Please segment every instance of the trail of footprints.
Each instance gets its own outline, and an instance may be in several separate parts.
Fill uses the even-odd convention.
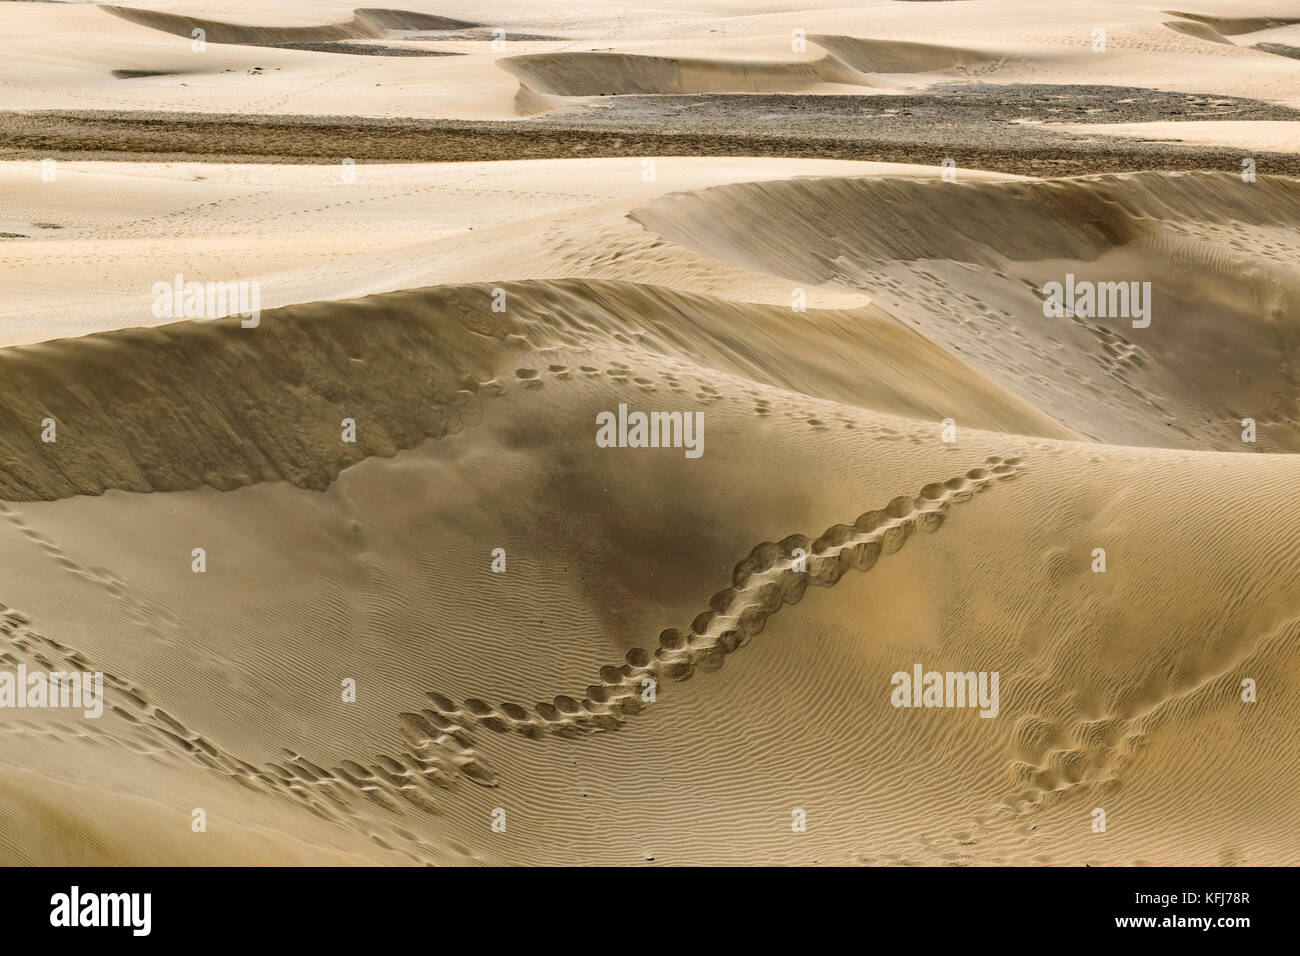
[[[632,648],[622,664],[601,667],[597,684],[589,685],[583,698],[562,695],[535,705],[531,712],[516,702],[494,706],[480,698],[468,698],[460,705],[440,693],[428,694],[436,709],[400,715],[408,741],[418,745],[436,738],[449,724],[517,734],[535,739],[550,735],[571,737],[614,730],[643,710],[642,693],[646,680],[686,680],[696,672],[719,671],[728,655],[748,643],[783,605],[799,603],[808,587],[832,587],[850,570],[868,571],[881,556],[897,552],[915,531],[933,532],[940,527],[951,504],[967,501],[997,481],[1018,476],[1023,458],[992,456],[981,466],[948,480],[925,485],[916,496],[899,496],[882,509],[863,513],[851,524],[835,524],[815,540],[799,534],[756,546],[733,570],[732,586],[715,594],[686,631],[671,627],[660,633],[658,649]],[[795,570],[795,548],[805,551],[805,571]]]
[[[596,366],[584,364],[574,367],[552,362],[546,365],[545,373],[556,380],[568,381],[580,376],[590,379],[605,379],[621,387],[630,383],[643,393],[657,393],[663,388],[678,396],[690,395],[695,401],[708,405],[729,399],[715,383],[701,378],[699,367],[676,363],[668,368],[658,368],[652,372],[639,373],[626,363],[613,361],[603,370]],[[774,412],[772,395],[795,399],[809,397],[770,386],[734,379],[739,391],[753,403],[752,412],[761,418],[772,417]],[[819,408],[785,407],[780,412],[785,419],[804,423],[816,431],[827,431],[831,426],[817,415],[827,415],[826,402]],[[529,390],[545,388],[545,380],[539,368],[525,366],[514,369],[515,383]],[[475,383],[475,390],[492,397],[503,397],[510,390],[498,377]],[[876,426],[873,430],[883,440],[899,440],[904,437],[888,426]],[[852,431],[861,424],[848,414],[836,414],[835,421],[844,428]],[[662,366],[662,356],[644,355],[651,365]],[[733,379],[726,373],[713,371],[719,379]],[[682,380],[689,377],[697,379],[692,387]],[[647,376],[659,374],[659,382]]]
[[[1003,806],[1015,814],[1026,814],[1056,802],[1080,787],[1105,791],[1118,785],[1120,774],[1148,744],[1148,738],[1166,710],[1213,688],[1227,677],[1234,688],[1239,665],[1253,658],[1269,641],[1289,642],[1300,629],[1300,615],[1283,621],[1258,636],[1254,642],[1238,652],[1233,659],[1166,692],[1162,697],[1126,714],[1111,713],[1096,718],[1062,719],[1031,712],[1020,717],[1013,728],[1012,759],[1008,765],[1009,778],[1015,788],[1004,797]]]
[[[599,378],[603,376],[619,386],[626,385],[629,381],[642,392],[651,393],[657,392],[660,387],[654,380],[639,374],[627,364],[620,362],[610,362],[604,373],[599,367],[583,364],[574,369],[563,364],[552,363],[547,365],[546,372],[558,380],[566,381],[574,378],[575,373],[588,378]],[[538,369],[530,367],[515,368],[515,377],[518,383],[529,389],[539,389],[545,386]],[[696,386],[695,399],[702,402],[715,402],[725,398],[715,384],[700,381]],[[685,393],[686,387],[677,373],[667,370],[663,375],[663,385],[675,393]],[[479,383],[479,387],[494,395],[504,394],[506,390],[499,380],[494,379],[488,382]]]
[[[961,476],[924,486],[916,497],[899,496],[882,509],[861,514],[852,525],[834,525],[814,540],[798,534],[756,546],[734,569],[732,586],[718,593],[685,632],[672,627],[661,632],[656,651],[634,648],[620,665],[604,666],[582,699],[560,695],[529,710],[512,702],[495,707],[476,697],[459,704],[435,691],[427,695],[433,707],[397,715],[408,750],[394,756],[378,755],[367,766],[348,759],[328,770],[285,748],[283,760],[258,767],[222,749],[149,702],[143,690],[106,672],[106,710],[121,721],[113,732],[102,722],[77,721],[78,728],[55,722],[43,726],[18,720],[14,731],[121,744],[160,762],[189,760],[254,790],[289,797],[320,818],[364,831],[374,843],[424,863],[435,848],[401,826],[389,826],[386,836],[374,832],[376,821],[360,812],[366,802],[398,814],[405,807],[428,813],[440,812],[436,796],[464,777],[482,786],[496,787],[497,779],[473,748],[472,731],[483,728],[537,739],[547,736],[572,737],[618,729],[629,717],[641,712],[644,680],[684,680],[696,673],[720,670],[726,656],[746,644],[784,604],[797,604],[808,586],[831,587],[850,569],[869,570],[882,554],[895,553],[916,530],[932,532],[940,526],[951,503],[965,501],[1000,479],[1015,477],[1022,470],[1020,457],[993,457]],[[13,667],[21,661],[50,670],[95,670],[84,655],[30,630],[22,613],[0,606],[0,636],[8,640],[0,662]],[[154,620],[175,620],[127,594],[126,584],[107,571],[79,567],[53,542],[28,527],[19,514],[0,503],[0,513],[69,570],[97,581],[126,605],[130,616],[153,631]],[[549,363],[545,371],[555,379],[606,377],[620,386],[630,381],[645,393],[661,387],[619,361],[605,369]],[[662,385],[679,395],[691,388],[683,380],[700,370],[683,364],[678,370],[663,370]],[[772,415],[771,389],[746,389],[758,415]],[[820,430],[827,427],[812,410],[786,409],[783,416]],[[532,390],[544,386],[538,369],[523,367],[515,370],[516,383]],[[696,380],[694,398],[712,403],[725,398],[715,384]],[[496,379],[478,385],[488,395],[504,395],[508,387]],[[793,570],[795,548],[806,551],[806,572]]]
[[[57,741],[83,740],[92,744],[123,746],[161,764],[190,761],[253,790],[293,800],[321,819],[358,830],[383,848],[403,853],[416,863],[426,863],[438,849],[401,826],[390,824],[381,835],[376,817],[362,812],[366,803],[400,815],[404,807],[427,813],[439,813],[436,795],[453,787],[460,774],[483,785],[495,785],[495,779],[470,750],[466,729],[436,717],[441,729],[411,752],[378,756],[367,766],[348,759],[328,770],[285,748],[282,761],[256,766],[219,747],[149,701],[143,689],[104,671],[104,720],[83,720],[77,711],[76,726],[54,719],[39,723],[21,718],[8,721],[0,733],[45,736]],[[87,672],[97,670],[83,654],[29,629],[29,619],[19,611],[0,606],[0,665],[14,669],[22,662],[32,669]]]
[[[397,815],[410,808],[423,813],[440,813],[437,796],[465,777],[482,786],[496,786],[497,778],[473,750],[472,731],[481,728],[533,738],[582,735],[617,729],[631,716],[641,712],[643,680],[680,679],[720,669],[727,655],[745,645],[783,605],[798,603],[808,586],[831,587],[849,570],[869,570],[881,556],[896,552],[916,530],[932,532],[942,524],[949,507],[1021,472],[1021,457],[990,457],[985,464],[947,481],[926,484],[915,497],[901,495],[879,510],[863,513],[850,525],[834,525],[813,541],[799,534],[758,545],[734,568],[732,586],[717,593],[685,632],[672,627],[661,632],[657,651],[634,647],[621,665],[600,668],[600,683],[590,686],[582,699],[562,695],[529,711],[514,702],[495,707],[476,697],[459,705],[442,694],[428,693],[432,708],[397,715],[410,749],[394,756],[378,754],[367,766],[348,759],[328,770],[285,748],[282,761],[255,766],[215,744],[152,703],[142,689],[105,671],[105,714],[116,720],[36,723],[20,718],[3,731],[124,746],[160,763],[190,761],[253,790],[292,799],[320,818],[364,832],[374,843],[423,864],[437,849],[397,823],[382,826],[362,810],[368,803]],[[0,604],[0,664],[14,668],[20,663],[49,670],[95,671],[84,654],[32,631],[24,614]],[[793,549],[806,551],[806,572],[794,571]]]
[[[0,516],[9,521],[21,534],[40,548],[57,564],[68,572],[86,579],[107,591],[124,609],[129,618],[139,627],[161,642],[170,640],[177,627],[176,618],[168,609],[156,606],[132,594],[126,581],[107,569],[97,567],[87,568],[78,563],[52,539],[29,526],[23,517],[0,501]]]
[[[846,272],[840,279],[871,294],[874,289],[900,318],[920,327],[946,347],[991,368],[1012,372],[1031,390],[1037,403],[1057,411],[1062,389],[1106,401],[1108,411],[1139,424],[1147,419],[1143,408],[1157,414],[1171,428],[1193,439],[1197,436],[1178,417],[1170,416],[1159,403],[1159,396],[1131,378],[1143,370],[1154,369],[1152,356],[1122,334],[1072,314],[1069,320],[1095,338],[1100,349],[1089,356],[1101,370],[1105,378],[1086,375],[1053,352],[1064,348],[1064,342],[1050,336],[1039,342],[1027,337],[1007,310],[993,308],[930,271],[914,265],[907,270],[912,281],[905,281],[880,268],[866,268],[859,276]],[[1023,277],[1019,280],[1038,301],[1045,297],[1036,283]],[[947,321],[938,323],[922,321],[925,315],[948,316]],[[992,268],[988,273],[1010,283],[1012,276]],[[920,306],[922,311],[912,312],[907,306]],[[1051,378],[1043,374],[1043,368],[1050,369]]]
[[[1091,720],[1078,720],[1066,725],[1036,714],[1021,717],[1014,729],[1013,758],[1007,767],[1015,789],[1004,797],[1003,806],[1017,814],[1034,810],[1041,805],[1056,801],[1076,787],[1108,787],[1116,782],[1118,773],[1146,743],[1145,715],[1132,719],[1113,716]]]
[[[679,396],[691,395],[698,402],[711,404],[728,398],[714,383],[700,378],[701,368],[674,362],[670,369],[658,368],[659,382],[649,377],[656,372],[639,373],[626,363],[614,361],[604,369],[586,363],[575,368],[557,363],[547,364],[545,373],[557,380],[572,380],[577,374],[590,379],[604,378],[618,385],[634,384],[643,393],[654,393],[664,388]],[[1126,337],[1102,326],[1075,317],[1074,321],[1098,339],[1102,350],[1094,359],[1113,383],[1108,387],[1120,389],[1167,421],[1168,426],[1192,438],[1196,435],[1126,377],[1133,371],[1147,368],[1151,360],[1148,353]],[[948,299],[968,299],[970,315],[977,311],[988,321],[995,322],[1039,362],[1048,364],[1096,397],[1108,393],[1095,382],[1080,375],[1046,350],[1026,341],[1023,332],[1001,320],[1010,318],[1010,313],[996,313],[978,300],[946,285],[941,278],[923,271],[918,274],[948,290]],[[753,402],[752,412],[761,418],[774,418],[773,395],[799,399],[799,393],[736,379],[733,383]],[[995,346],[986,354],[975,351],[1034,382],[1044,397],[1060,391],[1055,383]],[[822,418],[828,408],[782,407],[781,417],[804,423],[816,431],[828,431],[833,425]],[[516,382],[531,390],[543,389],[546,381],[538,368],[522,367],[515,369]],[[476,384],[483,393],[497,398],[507,393],[507,387],[498,378]],[[902,440],[907,437],[886,425],[876,424],[867,427],[880,440]],[[835,424],[850,431],[864,426],[846,414],[835,414]],[[976,338],[985,335],[977,321],[967,318],[960,320]],[[881,283],[899,292],[907,287],[895,280],[882,277]],[[640,356],[652,365],[661,366],[664,357],[651,353]],[[944,339],[957,353],[966,351],[957,343]],[[727,373],[711,370],[717,379],[732,379]],[[1063,348],[1062,342],[1049,338],[1048,343],[1054,348]],[[911,442],[920,444],[927,439],[912,434]],[[695,377],[693,389],[682,379]],[[1136,421],[1140,417],[1130,409],[1126,414]],[[1281,414],[1279,422],[1288,423],[1290,419]],[[559,351],[548,347],[542,353]]]

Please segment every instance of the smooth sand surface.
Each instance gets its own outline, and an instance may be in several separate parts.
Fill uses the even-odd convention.
[[[203,0],[118,4],[0,3],[0,84],[16,108],[135,110],[506,119],[555,107],[557,99],[601,97],[623,93],[790,92],[871,92],[919,88],[947,76],[1003,83],[1097,84],[1214,93],[1300,106],[1295,60],[1253,48],[1254,42],[1288,42],[1300,29],[1284,22],[1294,10],[1283,0],[1254,4],[1267,16],[1233,19],[1231,39],[1212,25],[1238,11],[1238,4],[1208,1],[1193,11],[1210,22],[1116,0],[1059,3],[1023,18],[1018,0],[918,3],[878,2],[838,9],[797,2],[756,13],[737,0],[703,6],[687,3],[635,7],[590,0],[542,10],[507,2],[407,4],[410,17],[378,16],[342,2],[259,3],[227,0],[217,10]],[[336,41],[437,50],[461,55],[431,57],[349,55],[328,49]],[[1095,29],[1105,30],[1105,51],[1093,51]],[[205,30],[203,51],[192,49],[195,28]],[[316,44],[312,50],[248,44]],[[503,31],[504,46],[493,47],[494,29]],[[474,24],[459,28],[438,18]]]
[[[790,284],[732,269],[673,245],[657,243],[627,217],[632,210],[666,193],[732,183],[806,176],[871,176],[933,179],[933,167],[833,161],[661,157],[654,160],[652,181],[642,158],[473,163],[295,166],[72,162],[61,164],[54,183],[42,182],[39,164],[0,162],[3,258],[0,267],[0,344],[15,344],[171,321],[153,314],[153,283],[186,273],[195,280],[259,280],[262,308],[437,284],[523,278],[606,277],[672,284],[700,292],[734,291],[733,298],[790,304]],[[809,290],[811,304],[864,304],[870,297],[845,290]],[[985,182],[1015,178],[963,169],[962,175]],[[622,260],[616,270],[603,244],[620,244]],[[76,267],[54,273],[41,267],[53,259]]]
[[[104,672],[105,711],[0,707],[0,862],[8,864],[733,864],[1294,865],[1299,859],[1300,509],[1300,181],[1260,166],[1244,180],[1237,150],[1295,151],[1289,120],[1231,118],[1235,109],[1300,107],[1300,60],[1253,46],[1297,41],[1292,6],[1205,3],[1178,13],[1127,4],[892,3],[826,10],[792,1],[756,13],[737,0],[716,3],[412,4],[398,12],[320,3],[156,2],[111,11],[89,4],[0,3],[0,82],[8,110],[101,110],[147,122],[156,112],[529,122],[574,110],[605,113],[612,138],[711,105],[759,129],[833,97],[878,98],[882,123],[909,125],[886,104],[918,91],[962,101],[960,82],[1032,85],[1033,119],[1088,139],[1136,135],[1224,146],[1213,165],[1028,177],[928,161],[888,163],[781,156],[613,156],[352,164],[328,149],[297,163],[101,158],[35,154],[0,165],[0,670]],[[999,673],[997,716],[968,707],[894,707],[892,676],[924,671]],[[702,455],[681,447],[601,447],[596,423],[620,408],[703,415]],[[1148,317],[1045,314],[1045,287],[1064,279],[1150,284]],[[1126,125],[1077,121],[1079,91],[1114,85],[1185,95],[1176,119]],[[259,317],[158,314],[154,284],[186,281],[259,284]],[[1031,123],[985,123],[995,143],[1037,134]],[[443,51],[447,56],[380,56],[342,43]],[[1070,136],[1038,148],[1068,164]],[[188,47],[196,22],[208,34],[204,53]]]

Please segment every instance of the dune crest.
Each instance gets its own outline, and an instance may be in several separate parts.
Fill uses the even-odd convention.
[[[631,283],[567,280],[438,287],[266,311],[257,328],[242,328],[238,318],[181,322],[149,329],[108,332],[0,351],[6,384],[1,400],[10,428],[0,434],[0,447],[12,465],[0,478],[0,498],[16,502],[114,490],[163,491],[210,485],[224,490],[273,479],[316,490],[326,489],[342,469],[371,456],[390,456],[430,438],[443,438],[481,420],[484,400],[537,375],[517,347],[596,353],[633,341],[659,361],[687,358],[794,390],[905,415],[936,417],[960,407],[970,422],[1063,438],[1074,434],[880,313],[816,311],[802,315],[768,306],[748,306]],[[776,378],[767,369],[784,350],[822,355],[788,365]],[[772,337],[760,353],[739,344],[756,327]],[[357,422],[355,443],[339,441],[344,418]],[[511,302],[505,314],[491,309],[496,288]],[[57,441],[41,441],[45,421],[55,421]]]
[[[1300,407],[1294,386],[1298,371],[1291,358],[1299,341],[1300,278],[1292,258],[1299,247],[1300,182],[1276,176],[1249,182],[1228,173],[1140,174],[1039,181],[945,183],[939,180],[807,180],[731,185],[663,197],[629,215],[653,233],[722,261],[801,282],[822,283],[872,294],[889,312],[964,355],[964,359],[1071,428],[1098,440],[1126,444],[1239,450],[1242,418],[1257,422],[1267,451],[1300,451]],[[1075,281],[1148,285],[1152,314],[1048,316],[1044,306],[1049,284]],[[1232,316],[1230,334],[1222,332],[1225,316]]]
[[[764,93],[796,93],[836,85],[888,88],[891,84],[870,74],[929,73],[979,74],[993,70],[1006,59],[967,49],[906,41],[863,39],[847,36],[814,34],[806,37],[828,53],[820,59],[785,62],[754,59],[711,59],[696,57],[673,57],[601,51],[527,54],[499,59],[498,65],[520,79],[517,107],[522,114],[542,112],[563,103],[550,97]]]
[[[1227,17],[1168,10],[1164,13],[1205,25],[1217,34],[1231,36],[1256,32],[1277,27],[1300,24],[1300,17]]]
[[[1223,44],[1231,46],[1235,45],[1232,41],[1215,29],[1209,23],[1197,21],[1190,22],[1184,21],[1166,21],[1164,26],[1177,33],[1214,43]]]
[[[410,11],[382,8],[357,8],[349,20],[316,26],[293,26],[281,27],[239,24],[157,10],[101,4],[100,9],[127,21],[172,35],[190,38],[196,28],[204,31],[204,41],[223,44],[264,44],[325,42],[342,40],[387,38],[393,32],[421,30],[454,30],[481,26],[476,23]]]
[[[981,72],[1000,63],[1003,58],[972,50],[933,44],[894,40],[869,39],[846,36],[815,34],[807,38],[825,49],[844,65],[863,73],[915,73],[956,71],[964,73]]]
[[[1023,3],[494,3],[367,8],[316,0],[130,0],[130,4],[0,3],[0,525],[0,863],[14,865],[604,866],[641,865],[1104,866],[1293,865],[1300,860],[1300,584],[1300,98],[1297,0],[1187,13],[1106,0]],[[963,946],[986,921],[1047,941],[1129,909],[1127,899],[1014,894],[953,924]],[[290,878],[248,932],[313,935],[312,906]],[[387,895],[353,924],[370,937],[416,923]],[[906,933],[945,910],[921,892]],[[242,900],[217,896],[216,911],[239,922]]]
[[[604,52],[575,52],[531,54],[504,58],[497,65],[516,76],[531,94],[573,97],[660,94],[791,92],[829,84],[871,85],[868,79],[831,56],[812,61],[774,62],[655,56]]]

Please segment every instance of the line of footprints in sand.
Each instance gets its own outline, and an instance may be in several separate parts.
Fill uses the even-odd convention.
[[[683,363],[673,363],[671,367],[640,373],[624,362],[610,362],[604,371],[593,365],[570,366],[557,363],[546,364],[545,372],[559,381],[568,381],[579,375],[589,379],[606,378],[614,384],[622,386],[630,382],[642,392],[653,393],[663,388],[684,396],[691,388],[682,379],[692,377],[696,379],[694,399],[707,404],[722,401],[728,397],[712,382],[699,381],[698,369]],[[802,397],[767,386],[752,387],[752,383],[745,383],[750,387],[742,387],[743,394],[753,402],[753,411],[760,416],[770,416],[774,413],[773,400],[764,393],[795,399]],[[815,416],[821,414],[815,409],[792,408],[782,411],[786,418],[804,422],[815,430],[825,430],[831,426]],[[515,382],[530,390],[543,389],[544,381],[538,368],[526,367],[515,368]],[[496,398],[507,393],[507,388],[500,378],[478,383],[478,389]],[[662,356],[646,353],[641,356],[651,367],[663,366]],[[859,427],[851,417],[839,415],[838,422],[849,430]],[[883,426],[877,430],[887,439],[902,438],[893,430]],[[732,381],[732,376],[716,371],[717,380]],[[660,382],[646,376],[658,374]],[[735,379],[738,385],[744,380]]]
[[[662,356],[651,353],[638,353],[649,370],[639,371],[622,362],[609,362],[604,370],[592,365],[571,366],[559,363],[546,364],[544,372],[555,380],[570,381],[579,375],[589,380],[606,378],[618,387],[631,384],[644,393],[655,393],[664,387],[674,394],[685,395],[692,389],[683,379],[694,379],[694,400],[705,403],[752,401],[752,411],[761,418],[773,418],[779,409],[782,418],[804,424],[816,432],[825,432],[837,425],[848,430],[861,429],[880,441],[907,441],[920,445],[932,440],[915,429],[907,432],[901,419],[896,428],[885,421],[866,421],[833,408],[831,403],[768,385],[761,385],[712,369],[713,381],[701,381],[698,367],[679,362],[666,363]],[[515,369],[513,383],[531,391],[545,388],[543,374],[537,367],[523,366]],[[475,383],[475,390],[494,399],[509,394],[507,382],[498,377]],[[724,393],[715,382],[733,384],[744,398]],[[541,352],[558,352],[553,347]]]
[[[576,736],[615,730],[646,707],[641,698],[644,680],[680,680],[722,668],[726,656],[748,643],[783,605],[798,603],[808,587],[832,587],[850,570],[868,571],[881,556],[897,552],[915,531],[933,532],[940,527],[951,504],[967,501],[999,480],[1014,478],[1022,472],[1022,457],[995,457],[957,477],[925,485],[916,496],[897,496],[882,509],[865,512],[851,524],[835,524],[814,540],[800,534],[757,545],[733,570],[732,586],[715,594],[687,630],[664,629],[655,652],[634,647],[621,665],[600,668],[600,679],[582,699],[562,695],[529,711],[514,702],[495,707],[476,697],[459,705],[441,693],[427,693],[433,708],[397,715],[411,751],[374,757],[368,767],[349,759],[328,770],[285,748],[283,761],[256,766],[226,751],[149,702],[141,688],[105,672],[109,711],[122,722],[120,734],[103,725],[15,722],[10,731],[122,745],[161,763],[185,759],[257,791],[290,797],[320,818],[359,829],[378,845],[425,863],[437,849],[401,825],[388,827],[392,842],[374,832],[375,821],[361,811],[366,802],[400,814],[404,805],[426,813],[439,813],[437,793],[452,788],[460,775],[489,788],[498,780],[473,749],[473,731],[482,728],[537,739],[547,736]],[[0,662],[11,667],[23,662],[47,669],[95,670],[84,654],[30,630],[27,616],[0,605],[0,636],[8,642]],[[795,548],[805,551],[805,571],[795,570]]]
[[[429,693],[436,710],[400,714],[406,739],[419,748],[454,730],[482,727],[501,733],[516,733],[535,739],[548,735],[575,736],[618,729],[627,718],[643,711],[642,693],[646,680],[686,680],[697,671],[712,672],[722,668],[725,658],[762,631],[768,618],[786,604],[797,604],[808,587],[832,587],[850,570],[868,571],[882,555],[895,554],[915,531],[933,532],[940,527],[951,504],[967,501],[997,480],[1012,478],[1022,472],[1022,458],[992,456],[981,466],[948,480],[925,485],[916,496],[897,496],[885,508],[863,513],[851,524],[835,524],[815,540],[799,534],[756,546],[733,570],[732,586],[715,594],[685,632],[671,627],[660,633],[658,649],[632,648],[621,665],[600,668],[600,683],[591,685],[582,699],[562,695],[535,705],[532,713],[516,702],[495,707],[480,698],[467,698],[461,706],[442,694]],[[804,551],[804,570],[796,570],[795,548]]]
[[[401,852],[417,863],[429,862],[439,849],[402,826],[389,826],[390,841],[374,831],[376,820],[362,811],[366,802],[400,815],[404,805],[425,813],[441,812],[433,795],[453,788],[460,773],[488,786],[495,782],[464,744],[465,732],[453,727],[437,741],[420,748],[420,754],[378,755],[368,767],[347,759],[328,771],[286,748],[283,761],[256,767],[195,732],[151,702],[138,686],[105,671],[105,721],[78,721],[75,727],[61,721],[37,722],[20,718],[8,721],[0,732],[46,737],[55,741],[80,740],[89,744],[122,746],[164,765],[186,760],[256,791],[293,799],[320,818],[359,830],[384,849]],[[84,654],[31,630],[29,619],[19,611],[0,605],[0,638],[6,642],[0,653],[0,665],[16,668],[20,664],[47,670],[91,672],[98,670]]]

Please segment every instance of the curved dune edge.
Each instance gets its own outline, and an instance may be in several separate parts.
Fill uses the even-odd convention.
[[[1256,32],[1268,29],[1300,23],[1300,17],[1224,17],[1164,9],[1162,13],[1203,24],[1218,34],[1229,36]],[[1169,22],[1165,26],[1173,26]]]
[[[834,263],[850,252],[854,258],[878,260],[949,259],[993,265],[1005,260],[1092,259],[1104,251],[1152,234],[1159,220],[1292,224],[1300,215],[1300,181],[1270,176],[1245,184],[1237,174],[1209,173],[1140,173],[1064,179],[950,184],[935,180],[820,178],[724,185],[689,193],[670,194],[632,212],[629,217],[653,232],[731,261],[742,259],[761,271],[770,271],[778,245],[781,257],[807,266],[824,281],[834,277]]]
[[[476,27],[480,24],[445,17],[385,8],[356,8],[350,20],[316,26],[277,27],[246,25],[161,11],[101,4],[100,9],[127,21],[169,34],[191,38],[195,29],[204,30],[204,41],[225,44],[258,44],[292,42],[323,42],[339,40],[386,38],[391,32],[410,30],[449,30]]]
[[[572,97],[624,95],[791,92],[826,84],[870,85],[868,79],[829,55],[818,60],[787,63],[641,55],[611,52],[561,52],[518,55],[501,59],[497,64],[515,77],[533,94]]]
[[[1233,42],[1208,24],[1200,22],[1172,21],[1166,21],[1163,25],[1174,32],[1209,42],[1236,46]]]
[[[932,89],[922,113],[849,84],[800,94],[577,100],[517,84],[474,30],[464,61],[387,63],[229,45],[192,56],[188,38],[53,5],[6,19],[43,48],[18,54],[6,87],[48,108],[12,125],[26,144],[63,128],[57,183],[41,183],[27,160],[9,163],[0,233],[15,335],[44,336],[39,347],[0,349],[0,668],[104,674],[103,721],[52,708],[8,712],[0,730],[0,860],[29,865],[601,865],[1256,866],[1300,863],[1300,589],[1292,581],[1300,544],[1300,458],[1240,443],[1232,413],[1257,415],[1268,392],[1300,422],[1300,222],[1289,167],[1240,136],[1219,148],[1110,146],[1097,123],[1082,138],[998,124],[1012,114],[1113,118],[1231,116],[1286,98],[1295,66],[1172,33],[1151,8],[1060,6],[1041,19],[1000,4],[918,11],[917,1],[864,9],[722,5],[551,8],[544,22],[574,36],[510,38],[509,52],[591,46],[718,58],[771,41],[766,62],[822,58],[781,54],[787,28],[906,36],[1007,54],[1007,67],[873,47],[882,84]],[[183,267],[189,278],[261,279],[267,308],[255,330],[230,317],[149,330],[148,284]],[[1040,290],[1069,271],[1086,279],[1152,279],[1160,297],[1153,327],[1042,315]],[[704,409],[709,452],[611,448],[593,441],[593,413],[629,408]],[[996,720],[968,708],[896,708],[890,675],[914,669],[1001,674]],[[131,0],[180,14],[308,26],[353,16],[346,4],[278,11]],[[988,166],[1056,176],[1146,166],[1220,168],[1222,176],[1116,176],[993,186],[974,182]],[[106,69],[213,62],[232,71],[209,82],[110,82]],[[752,151],[905,159],[909,165],[747,159]],[[429,158],[607,155],[625,158],[433,165]],[[992,70],[1010,98],[946,80],[943,71]],[[384,40],[285,41],[278,46],[425,48],[391,34]],[[555,124],[505,123],[515,90],[518,111],[566,110]],[[1087,50],[1094,23],[1111,35],[1108,56]],[[1116,408],[1147,427],[1140,437],[1114,428]],[[1298,0],[1219,12],[1300,12]],[[1224,443],[1200,430],[1191,409],[1218,420]],[[357,183],[339,183],[339,156],[356,157]],[[408,914],[390,909],[368,925],[372,937]],[[832,308],[793,312],[791,291]],[[1258,160],[1259,181],[1240,183],[1242,157]],[[339,441],[343,418],[357,419],[357,446]],[[42,418],[57,417],[58,443],[41,442]],[[863,128],[835,130],[836,103]]]
[[[950,184],[935,180],[807,179],[760,183],[730,184],[693,192],[670,194],[633,211],[629,217],[650,231],[692,248],[764,272],[780,267],[780,259],[822,282],[834,279],[846,260],[863,259],[879,261],[942,258],[992,265],[1000,261],[1050,258],[1093,259],[1106,248],[1131,242],[1149,230],[1140,217],[1088,181],[1070,180]]]
[[[1003,58],[973,50],[934,44],[905,41],[862,38],[839,35],[814,34],[807,38],[823,48],[845,66],[863,73],[917,73],[940,72],[986,67],[1000,63]]]
[[[799,92],[829,83],[878,88],[886,83],[870,78],[872,73],[891,74],[945,72],[960,73],[994,67],[1005,59],[973,50],[932,44],[831,35],[812,35],[807,38],[827,50],[827,55],[815,61],[777,62],[660,56],[600,51],[581,51],[529,54],[502,58],[497,64],[520,80],[517,109],[524,114],[540,112],[559,104],[547,97],[568,97]]]
[[[1141,173],[1058,180],[947,183],[937,180],[810,179],[729,185],[664,196],[629,214],[654,235],[728,264],[800,283],[823,284],[873,295],[895,316],[1080,434],[1110,444],[1242,451],[1243,418],[1254,420],[1263,436],[1252,451],[1300,451],[1300,412],[1290,357],[1299,338],[1300,278],[1293,252],[1300,244],[1300,182],[1274,176],[1247,182],[1234,173]],[[1145,326],[1131,313],[1049,315],[1045,305],[1047,283],[1065,284],[1068,274],[1127,293],[1134,282],[1147,301]]]
[[[633,341],[646,350],[700,361],[774,385],[894,413],[938,420],[940,410],[963,407],[972,425],[1069,440],[1080,437],[875,310],[796,312],[775,307],[744,305],[627,282],[564,280],[446,286],[266,311],[256,329],[244,329],[236,318],[109,332],[0,351],[4,388],[0,400],[0,499],[16,501],[52,499],[116,489],[143,492],[210,486],[226,490],[263,481],[282,481],[323,491],[341,470],[370,456],[391,456],[428,439],[446,437],[482,420],[482,398],[504,392],[499,376],[515,382],[536,374],[521,347],[624,348]],[[356,420],[356,443],[341,442],[342,419]],[[492,312],[493,289],[505,291],[508,312]],[[57,441],[42,442],[43,421],[55,421]],[[743,344],[761,331],[760,345]]]

